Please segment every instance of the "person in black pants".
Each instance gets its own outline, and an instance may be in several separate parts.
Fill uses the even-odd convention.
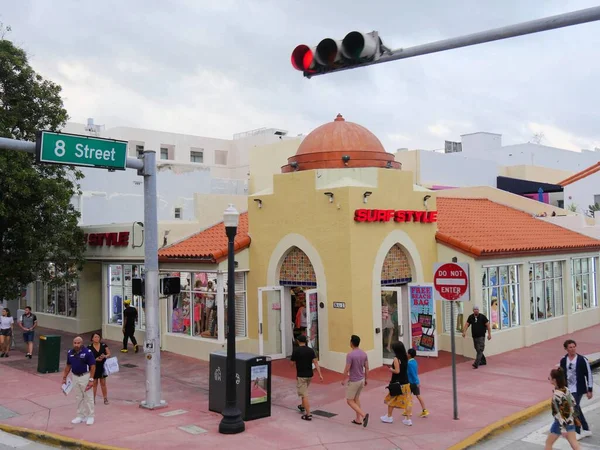
[[[134,352],[137,353],[139,349],[136,339],[134,335],[135,331],[135,324],[138,319],[138,313],[136,308],[130,305],[131,301],[128,299],[124,300],[125,309],[123,312],[123,347],[121,350],[122,353],[127,353],[128,340],[130,339],[134,347]]]
[[[467,330],[471,325],[472,332],[472,336],[474,343],[474,347],[476,351],[476,358],[473,364],[473,368],[477,369],[480,365],[484,365],[488,364],[484,355],[486,329],[487,331],[487,339],[491,341],[491,330],[490,323],[487,317],[479,312],[479,306],[473,306],[473,313],[468,318],[462,333],[463,339],[466,335]]]
[[[577,354],[577,345],[574,340],[568,339],[563,344],[567,354],[560,361],[560,366],[566,375],[568,388],[575,400],[576,404],[576,409],[581,426],[576,426],[576,433],[582,437],[587,437],[593,435],[581,409],[580,403],[583,396],[586,395],[589,400],[593,395],[593,378],[591,368],[588,360],[585,356]]]

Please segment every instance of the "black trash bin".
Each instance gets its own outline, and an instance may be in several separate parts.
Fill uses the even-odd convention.
[[[37,371],[40,373],[54,373],[59,371],[61,343],[61,335],[39,335],[38,364]]]
[[[236,381],[237,405],[241,412],[243,421],[247,421],[271,416],[271,358],[247,353],[236,353]],[[209,403],[209,410],[218,413],[222,413],[226,403],[226,378],[227,374],[226,365],[227,354],[224,350],[210,353]]]

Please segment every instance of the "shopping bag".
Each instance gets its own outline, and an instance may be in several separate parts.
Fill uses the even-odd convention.
[[[119,372],[119,366],[117,357],[111,357],[107,359],[106,360],[104,366],[105,371],[105,375],[111,375]]]

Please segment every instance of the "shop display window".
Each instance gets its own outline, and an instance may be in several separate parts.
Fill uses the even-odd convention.
[[[554,261],[552,262],[544,262],[529,264],[530,302],[530,317],[532,322],[536,322],[563,315],[564,314],[563,279],[563,261]]]
[[[160,274],[180,278],[181,290],[180,294],[169,296],[167,301],[168,323],[169,332],[210,339],[219,339],[219,314],[223,314],[223,323],[227,328],[227,275],[222,275],[223,308],[218,303],[219,278],[215,272],[172,272]],[[235,275],[236,337],[246,337],[246,277],[244,272],[237,272]],[[221,338],[225,339],[226,328]]]
[[[122,325],[124,305],[124,300],[131,300],[131,306],[136,308],[138,312],[138,321],[136,324],[136,329],[145,329],[145,303],[142,296],[133,295],[132,284],[132,278],[144,278],[144,266],[133,264],[113,264],[105,266],[108,281],[107,285],[108,299],[108,324]]]
[[[64,283],[47,283],[39,281],[36,284],[36,312],[75,318],[77,317],[78,295],[79,287],[78,280]]]
[[[577,258],[572,260],[573,304],[573,311],[580,311],[597,306],[596,285],[596,259],[592,257],[590,258]]]
[[[520,325],[520,309],[518,269],[518,265],[504,265],[500,266],[483,267],[482,272],[482,312],[490,320],[491,328],[496,330],[514,327]]]
[[[449,301],[443,301],[443,315],[444,333],[451,333],[451,327],[454,326],[457,333],[462,333],[462,332],[466,318],[464,315],[464,302],[454,302],[454,315],[455,316],[451,317],[451,307]],[[470,313],[466,315],[468,316]]]

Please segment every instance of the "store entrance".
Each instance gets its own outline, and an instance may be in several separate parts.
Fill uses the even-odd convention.
[[[392,364],[394,356],[392,348],[393,343],[399,341],[403,342],[406,348],[410,348],[410,330],[407,329],[405,315],[407,294],[406,290],[406,286],[401,286],[397,287],[382,287],[381,293],[382,330],[381,334],[383,354],[383,364]]]
[[[313,349],[319,358],[319,336],[318,313],[318,295],[316,289],[305,289],[301,287],[289,287],[290,309],[290,319],[292,331],[292,339],[288,344],[286,356],[291,356],[294,347],[298,345],[297,340],[298,336],[303,335],[307,336],[307,345]]]

